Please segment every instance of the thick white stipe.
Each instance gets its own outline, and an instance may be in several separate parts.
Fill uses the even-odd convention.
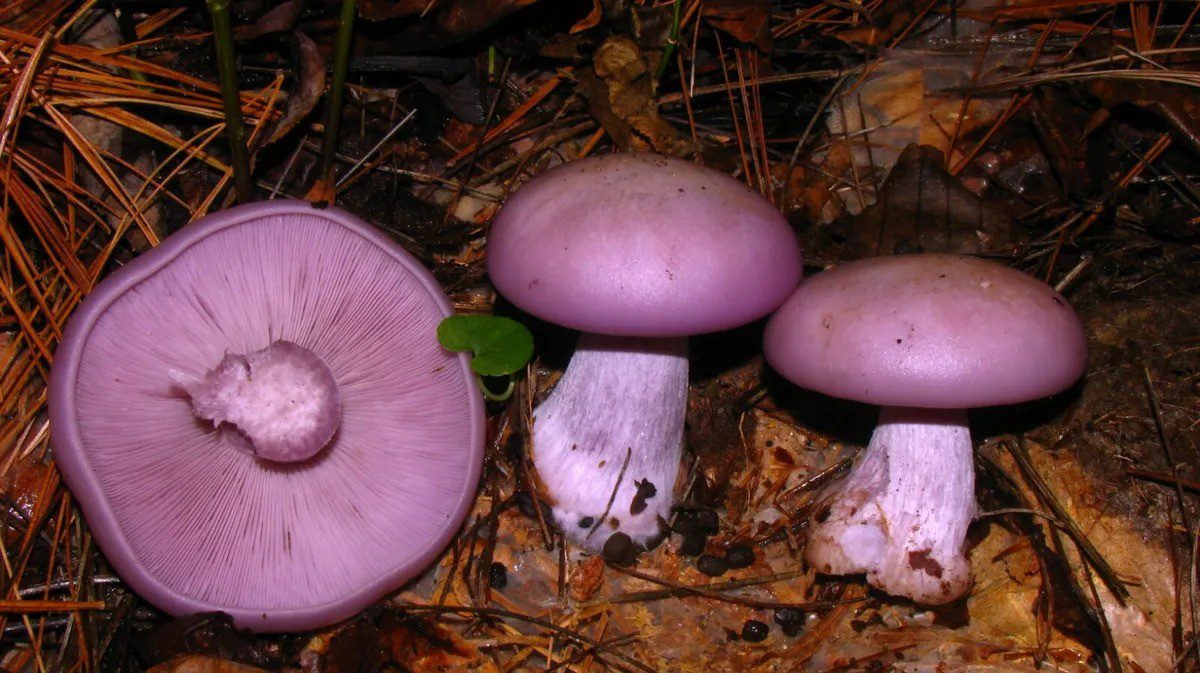
[[[553,501],[554,518],[566,535],[588,549],[599,550],[610,535],[622,531],[636,543],[644,544],[662,536],[668,519],[680,463],[688,386],[687,339],[622,338],[583,333],[566,371],[548,398],[535,410],[533,459],[541,481]]]
[[[973,452],[965,410],[937,410],[885,407],[869,444],[843,482],[833,485],[825,494],[812,519],[806,558],[818,571],[830,574],[866,573],[869,584],[890,594],[907,597],[924,604],[943,604],[964,595],[970,584],[970,571],[963,549],[967,528],[975,513]]]

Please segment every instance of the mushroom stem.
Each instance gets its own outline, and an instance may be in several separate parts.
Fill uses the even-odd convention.
[[[937,605],[960,598],[970,586],[970,570],[963,549],[967,528],[975,512],[973,450],[965,411],[884,407],[870,442],[846,479],[827,491],[812,520],[806,558],[820,572],[835,574],[866,573],[869,584],[890,594],[907,597],[919,603]]]
[[[687,390],[687,339],[625,338],[582,333],[574,355],[556,388],[534,412],[533,459],[541,482],[552,502],[555,521],[568,537],[590,550],[599,550],[611,534],[622,532],[642,546],[650,546],[665,534],[681,457]]]
[[[315,456],[332,439],[341,421],[341,402],[338,386],[328,366],[311,350],[282,339],[261,350],[246,354],[227,354],[217,366],[198,379],[189,379],[177,372],[171,373],[175,382],[184,388],[191,398],[194,414],[219,426],[224,423],[235,426],[251,443],[257,456],[270,461],[288,463],[303,461]]]

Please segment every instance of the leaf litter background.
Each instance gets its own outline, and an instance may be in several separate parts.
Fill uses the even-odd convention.
[[[490,405],[488,461],[475,508],[450,550],[425,576],[355,619],[321,632],[270,637],[237,633],[219,614],[169,620],[128,592],[106,567],[49,456],[44,383],[65,318],[98,279],[191,219],[232,203],[207,16],[199,3],[15,1],[0,9],[0,162],[3,263],[0,267],[0,481],[5,499],[0,607],[3,665],[9,671],[714,671],[1200,671],[1196,602],[1200,467],[1200,253],[1198,3],[1050,0],[1040,2],[665,0],[361,0],[338,155],[339,203],[383,229],[432,267],[462,312],[497,311],[533,327],[538,353],[510,403]],[[845,259],[924,250],[984,254],[1041,277],[1068,295],[1085,320],[1092,345],[1089,372],[1082,384],[1050,401],[974,413],[982,515],[970,531],[973,592],[958,603],[931,611],[869,591],[859,578],[816,577],[801,563],[806,509],[815,490],[837,476],[870,434],[874,410],[796,390],[761,365],[759,325],[695,339],[683,508],[666,543],[621,566],[565,548],[545,525],[528,467],[527,423],[533,402],[548,390],[570,353],[574,335],[520,314],[494,295],[483,272],[487,224],[508,193],[548,166],[592,154],[635,148],[693,158],[742,178],[785,211],[805,244],[809,274]],[[321,0],[247,0],[236,5],[244,115],[251,130],[257,198],[304,194],[315,178],[323,90],[338,8]],[[754,563],[716,574],[749,548]],[[762,641],[745,624],[753,618],[768,626]]]

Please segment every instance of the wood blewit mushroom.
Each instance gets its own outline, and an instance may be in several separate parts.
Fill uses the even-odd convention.
[[[483,459],[484,409],[467,356],[447,353],[436,341],[436,326],[453,311],[441,287],[418,261],[371,226],[336,208],[316,209],[302,201],[279,200],[229,209],[193,222],[106,278],[73,313],[57,351],[48,389],[54,457],[109,562],[133,589],[169,614],[226,611],[240,627],[263,631],[307,630],[351,616],[426,568],[455,533],[474,497]]]
[[[796,385],[829,395],[883,406],[871,440],[845,480],[821,494],[811,521],[806,558],[820,572],[835,574],[865,573],[871,586],[927,604],[942,604],[961,597],[970,586],[969,565],[963,550],[968,525],[975,514],[973,452],[966,409],[1036,400],[1067,388],[1083,374],[1086,360],[1086,337],[1080,321],[1065,299],[1042,282],[1001,264],[963,256],[924,254],[875,258],[847,263],[807,279],[769,321],[764,339],[767,361]]]
[[[801,251],[789,224],[771,204],[731,176],[684,161],[650,154],[615,154],[572,162],[547,170],[518,190],[500,211],[489,232],[488,269],[496,289],[518,307],[551,322],[582,331],[575,354],[553,392],[534,410],[532,458],[561,530],[591,551],[600,549],[611,534],[621,532],[643,546],[661,538],[670,515],[681,458],[688,383],[687,336],[744,325],[773,311],[798,284],[802,269]]]

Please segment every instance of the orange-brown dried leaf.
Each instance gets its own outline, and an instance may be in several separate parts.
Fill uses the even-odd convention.
[[[412,673],[499,673],[491,658],[483,656],[477,648],[454,631],[432,621],[397,619],[385,633],[393,663]],[[385,618],[384,623],[391,621]]]
[[[604,563],[602,558],[598,556],[591,556],[575,565],[570,578],[569,588],[573,599],[581,602],[591,599],[601,587],[604,577]]]
[[[603,7],[600,0],[593,0],[593,6],[588,15],[581,19],[569,29],[569,33],[574,34],[585,31],[598,25],[603,15]]]
[[[32,521],[42,496],[48,472],[54,469],[34,453],[14,463],[3,476],[3,490],[5,498],[11,508],[20,515],[19,521]],[[4,529],[5,544],[10,547],[18,542],[24,534],[24,530],[9,526]]]

